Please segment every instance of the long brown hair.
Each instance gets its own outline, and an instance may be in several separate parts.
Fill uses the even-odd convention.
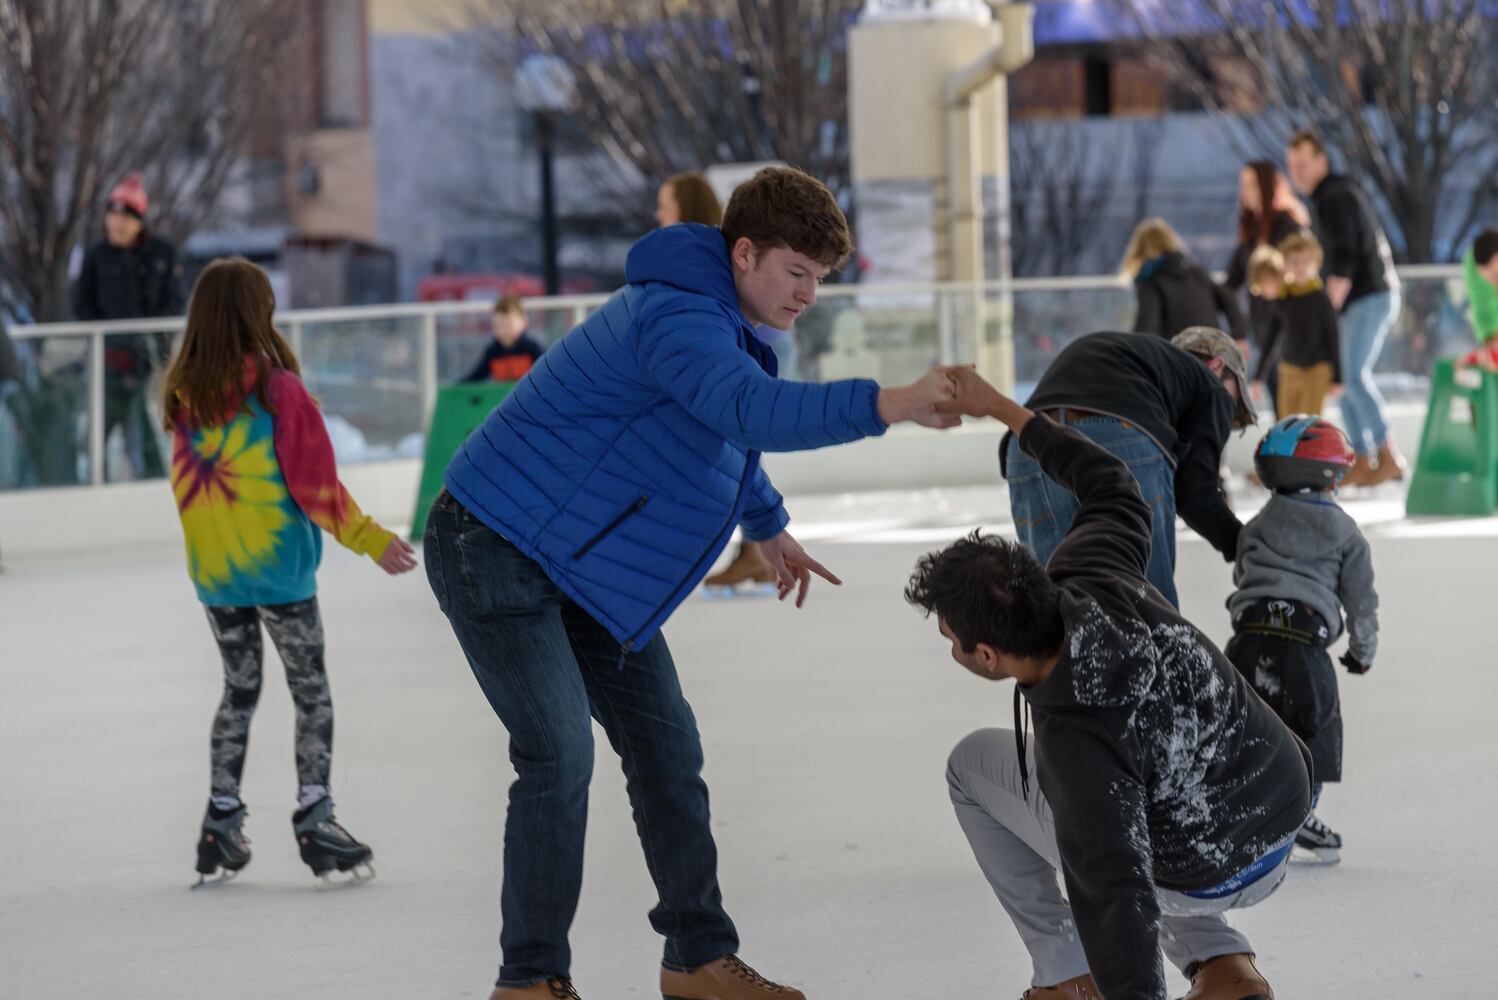
[[[170,431],[183,421],[195,426],[216,426],[230,421],[243,403],[247,356],[259,362],[253,391],[261,406],[271,411],[267,390],[270,370],[278,368],[300,375],[300,367],[289,345],[272,324],[276,300],[267,274],[244,258],[232,257],[213,261],[200,274],[192,290],[183,341],[166,374],[163,389],[164,426]]]
[[[680,217],[679,222],[716,226],[721,225],[723,210],[710,184],[702,173],[686,172],[673,175],[665,182],[670,185],[678,206]]]
[[[1256,213],[1249,210],[1240,203],[1237,227],[1238,242],[1264,245],[1273,243],[1276,217],[1280,214],[1287,214],[1302,228],[1310,225],[1309,215],[1302,204],[1289,193],[1287,182],[1275,164],[1268,160],[1253,160],[1243,166],[1253,174],[1259,194],[1260,210]]]

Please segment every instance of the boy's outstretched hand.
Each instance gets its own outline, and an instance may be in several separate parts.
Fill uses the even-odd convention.
[[[385,551],[378,561],[378,565],[389,575],[398,575],[414,569],[417,565],[413,547],[403,539],[397,537],[392,539]]]
[[[956,401],[957,391],[953,373],[960,369],[953,367],[939,367],[907,386],[880,389],[878,396],[878,411],[880,419],[887,425],[908,421],[930,428],[945,429],[961,425],[961,416]]]

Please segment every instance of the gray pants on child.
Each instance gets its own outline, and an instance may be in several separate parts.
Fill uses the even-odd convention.
[[[982,870],[1017,929],[1034,963],[1033,987],[1054,985],[1090,971],[1059,881],[1060,857],[1051,808],[1032,781],[1028,802],[1023,796],[1014,731],[994,728],[975,731],[959,742],[949,758],[947,781],[957,817]],[[1239,892],[1215,899],[1202,899],[1157,887],[1162,919],[1160,941],[1167,958],[1184,972],[1192,965],[1216,956],[1254,951],[1245,936],[1228,925],[1224,911],[1254,905],[1268,897],[1281,883],[1287,870],[1287,860]],[[1026,748],[1030,773],[1035,774],[1033,742]]]

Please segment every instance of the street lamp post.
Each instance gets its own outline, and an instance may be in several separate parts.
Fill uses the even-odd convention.
[[[559,233],[554,180],[554,145],[556,117],[570,109],[576,85],[571,70],[559,57],[536,53],[521,61],[515,80],[516,96],[520,107],[532,116],[540,163],[542,269],[546,295],[557,295],[560,288],[558,256]]]

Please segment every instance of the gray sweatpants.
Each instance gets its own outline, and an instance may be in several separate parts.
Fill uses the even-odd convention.
[[[1051,986],[1090,971],[1059,879],[1060,857],[1051,809],[1032,779],[1028,803],[1023,796],[1014,731],[994,728],[975,731],[959,742],[949,758],[947,779],[956,814],[979,865],[1020,934],[1035,967],[1031,986]],[[1200,899],[1157,887],[1162,917],[1160,941],[1167,958],[1184,973],[1189,966],[1216,956],[1253,951],[1246,937],[1227,924],[1225,910],[1253,905],[1268,897],[1281,884],[1287,869],[1287,861],[1238,892],[1218,899]],[[1026,747],[1031,776],[1035,774],[1033,741]]]

